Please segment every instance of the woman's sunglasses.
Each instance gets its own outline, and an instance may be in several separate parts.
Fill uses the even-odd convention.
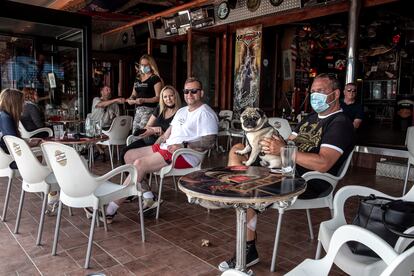
[[[191,94],[195,94],[199,92],[201,89],[183,89],[183,93],[186,94],[190,93],[191,91]]]

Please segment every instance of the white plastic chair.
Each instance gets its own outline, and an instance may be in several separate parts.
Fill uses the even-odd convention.
[[[406,174],[405,179],[403,190],[403,195],[405,194],[406,190],[406,188],[409,176],[410,168],[412,164],[414,167],[414,126],[412,126],[407,128],[406,138],[405,143],[407,147],[408,151],[408,156],[409,154],[407,165],[407,170]]]
[[[136,184],[137,174],[136,168],[131,165],[123,165],[113,170],[102,176],[97,177],[91,174],[86,166],[82,161],[76,150],[71,147],[56,143],[48,142],[41,145],[43,151],[47,161],[54,173],[61,190],[53,245],[52,255],[56,255],[60,224],[62,204],[76,208],[89,207],[93,208],[93,212],[86,257],[84,268],[88,268],[91,254],[93,239],[94,227],[98,209],[101,209],[105,230],[107,230],[107,225],[105,217],[105,205],[112,201],[124,198],[133,195],[137,195],[139,200],[141,233],[142,241],[145,242],[144,221],[142,209],[142,194],[140,184]],[[126,171],[131,175],[130,182],[126,185],[119,185],[108,181],[111,177]]]
[[[11,169],[9,165],[13,160],[12,156],[8,154],[6,154],[0,147],[0,177],[7,177],[8,179],[7,189],[6,191],[5,198],[1,220],[2,222],[6,221],[7,212],[8,208],[8,204],[10,196],[11,187],[13,178],[15,178],[18,172],[18,170]]]
[[[157,172],[154,172],[155,177],[159,175],[160,179],[158,197],[158,203],[160,203],[163,183],[164,178],[169,176],[173,176],[174,180],[175,189],[177,189],[175,181],[175,176],[182,176],[190,173],[196,171],[201,170],[201,166],[204,158],[208,151],[199,152],[188,148],[182,148],[177,150],[173,153],[172,158],[171,164],[167,165]],[[182,169],[174,168],[176,161],[179,156],[185,154],[190,154],[197,157],[201,161],[197,166],[190,168]],[[156,219],[159,219],[160,204],[158,204],[156,215]],[[150,186],[151,184],[151,180],[152,176],[150,179]]]
[[[106,141],[97,143],[97,144],[102,145],[108,146],[111,164],[112,169],[114,168],[113,161],[113,150],[112,146],[115,145],[117,146],[117,155],[119,161],[119,145],[125,145],[127,137],[132,127],[133,117],[129,116],[116,116],[113,121],[108,131],[101,131],[110,138]]]
[[[221,110],[219,113],[219,131],[217,135],[216,147],[216,151],[218,151],[219,145],[218,141],[220,136],[226,136],[227,138],[226,143],[226,147],[227,151],[229,150],[230,140],[230,133],[229,131],[230,127],[230,123],[232,119],[233,115],[233,111],[229,110]]]
[[[53,136],[53,132],[52,129],[46,127],[40,128],[30,132],[26,130],[21,122],[19,120],[19,129],[21,137],[22,138],[30,138],[39,133],[46,132],[47,132],[49,137]]]
[[[14,159],[19,169],[19,172],[22,178],[22,187],[19,205],[16,220],[14,234],[18,233],[24,200],[25,192],[34,193],[43,193],[43,200],[39,223],[36,245],[40,245],[41,243],[42,233],[46,208],[47,204],[48,192],[59,191],[59,187],[51,169],[47,166],[42,165],[24,140],[14,136],[5,136],[4,140],[11,155]]]
[[[291,126],[290,126],[289,122],[285,119],[277,117],[269,117],[268,120],[269,124],[279,131],[279,133],[286,141],[292,132]]]
[[[223,276],[248,276],[251,275],[244,272],[234,269],[229,269],[225,271],[220,275]]]
[[[344,213],[344,207],[346,200],[350,197],[358,195],[363,196],[368,196],[372,194],[379,196],[395,199],[400,199],[410,201],[414,201],[414,188],[411,188],[409,192],[404,196],[400,198],[395,198],[368,187],[360,186],[344,186],[335,195],[333,202],[334,212],[333,218],[320,224],[318,239],[318,245],[316,255],[316,259],[320,258],[322,246],[326,250],[329,248],[334,232],[340,227],[347,224]],[[335,264],[342,270],[348,274],[353,275],[378,275],[385,269],[386,264],[383,260],[373,257],[358,255],[352,253],[348,246],[342,246],[339,250],[335,258]],[[394,247],[395,254],[400,254],[413,239],[408,239],[400,237]],[[406,233],[414,233],[414,226],[406,230]]]
[[[414,247],[410,248],[405,253],[399,254],[386,242],[378,236],[370,231],[355,225],[345,225],[338,228],[333,234],[327,255],[323,258],[319,260],[315,260],[307,259],[285,275],[288,276],[301,276],[305,275],[314,276],[324,276],[329,275],[330,270],[334,261],[338,258],[338,254],[342,248],[347,247],[346,242],[351,241],[357,241],[371,248],[381,259],[381,261],[384,265],[385,270],[370,274],[363,274],[366,275],[378,275],[382,276],[399,275],[411,275],[413,269],[414,253]],[[363,275],[361,274],[350,274],[353,275]]]
[[[341,168],[338,173],[340,175],[335,176],[328,173],[323,173],[316,171],[312,171],[305,173],[302,177],[307,181],[315,179],[323,180],[331,184],[332,186],[330,193],[325,196],[311,199],[302,199],[298,198],[294,203],[294,204],[284,209],[279,207],[277,204],[273,204],[271,207],[278,210],[278,220],[276,230],[274,246],[272,259],[271,266],[271,271],[274,272],[275,270],[278,245],[280,237],[280,233],[283,214],[287,210],[307,209],[306,210],[309,230],[311,239],[315,239],[314,238],[311,219],[310,214],[310,209],[322,208],[329,207],[332,215],[333,211],[333,200],[332,200],[334,191],[338,182],[344,177],[348,169],[352,159],[353,151],[352,151],[344,162]]]

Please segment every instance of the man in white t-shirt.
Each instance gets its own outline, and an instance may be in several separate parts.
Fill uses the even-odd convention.
[[[201,82],[195,78],[188,78],[185,83],[183,92],[186,106],[178,110],[170,126],[166,131],[154,145],[130,150],[126,153],[124,157],[126,164],[133,164],[137,169],[138,173],[138,177],[137,181],[142,183],[146,174],[157,171],[171,163],[172,153],[180,148],[189,148],[200,151],[208,150],[214,146],[218,130],[218,119],[214,111],[206,104],[201,101],[204,93]],[[187,154],[180,156],[176,161],[175,168],[189,168],[198,165],[201,160],[194,156]],[[144,201],[144,211],[151,209],[156,208],[159,204],[150,190],[143,193]],[[112,219],[123,200],[109,203],[106,211],[107,217],[107,222],[111,223]]]

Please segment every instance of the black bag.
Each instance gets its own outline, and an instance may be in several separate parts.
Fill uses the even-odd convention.
[[[408,238],[414,238],[414,235],[402,234],[406,229],[414,225],[414,202],[398,200],[394,200],[382,197],[377,197],[372,194],[367,197],[360,196],[358,211],[352,223],[353,224],[362,227],[375,233],[383,239],[393,247],[395,246],[397,239],[401,236]],[[363,244],[353,241],[347,243],[352,252],[356,254],[375,257],[379,257],[376,253]]]

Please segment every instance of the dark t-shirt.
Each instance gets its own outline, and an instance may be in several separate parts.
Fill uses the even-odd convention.
[[[341,156],[328,172],[333,175],[337,175],[342,165],[354,147],[354,132],[352,123],[346,115],[342,112],[336,112],[324,118],[319,118],[317,113],[312,114],[298,125],[294,131],[297,135],[294,141],[300,152],[319,153],[321,146],[325,147],[329,147],[342,152]],[[297,174],[301,175],[310,170],[297,165]]]
[[[44,126],[44,121],[42,113],[39,108],[37,104],[26,102],[24,105],[23,112],[20,120],[24,127],[27,131],[33,131],[39,128],[45,127]]]
[[[342,108],[344,113],[350,118],[351,122],[355,121],[353,120],[356,119],[360,119],[362,120],[364,116],[363,108],[361,104],[357,103],[353,103],[348,105],[342,100],[340,102],[341,108]]]
[[[137,98],[151,98],[156,96],[154,87],[157,83],[161,82],[160,78],[156,75],[153,75],[144,81],[142,81],[137,77],[135,80],[134,85],[134,89],[137,94]],[[152,107],[156,107],[158,103],[145,103],[141,105],[143,106]]]
[[[160,126],[163,132],[164,132],[169,128],[170,124],[172,121],[174,117],[175,116],[171,116],[171,117],[167,119],[162,115],[164,114],[160,114],[160,106],[158,105],[156,109],[154,111],[152,115],[156,117],[156,126]]]
[[[9,135],[14,136],[18,136],[17,134],[17,130],[13,119],[8,113],[4,111],[0,111],[0,146],[3,150],[5,152],[9,155],[9,152],[5,143],[3,139],[3,136]]]

